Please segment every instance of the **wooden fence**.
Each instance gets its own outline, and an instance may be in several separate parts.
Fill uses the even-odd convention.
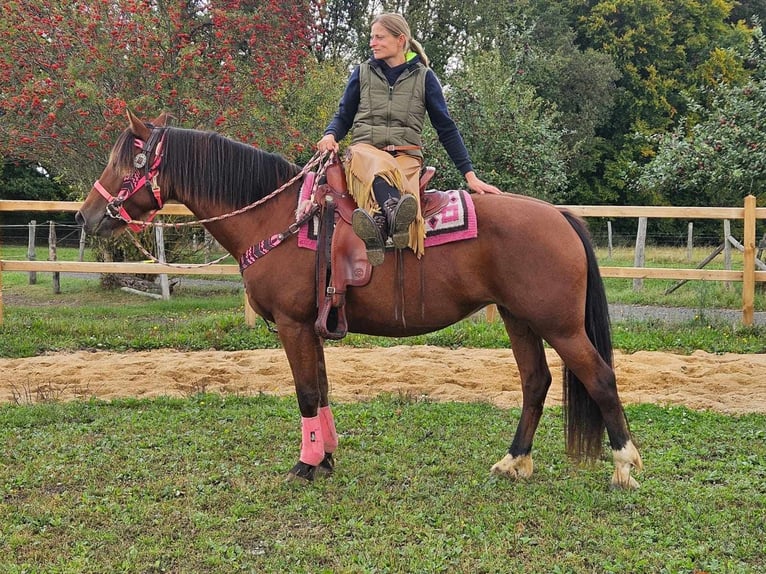
[[[756,282],[766,282],[766,271],[756,270],[756,220],[766,219],[766,208],[757,208],[755,196],[746,196],[743,207],[664,207],[642,206],[561,206],[582,217],[611,218],[654,218],[744,220],[744,237],[741,245],[743,253],[743,267],[742,271],[681,268],[612,267],[604,266],[600,268],[602,277],[644,279],[667,279],[742,282],[742,324],[753,325],[755,286]],[[186,269],[155,263],[77,262],[51,261],[22,261],[0,260],[0,325],[3,319],[2,284],[2,271],[15,271],[106,273],[196,275],[239,275],[238,266],[221,264],[191,269]],[[81,208],[82,202],[18,201],[0,200],[0,211],[75,212]],[[168,204],[160,211],[160,215],[192,216],[191,212],[184,206],[177,204]],[[246,317],[249,324],[254,324],[255,316],[246,303]]]

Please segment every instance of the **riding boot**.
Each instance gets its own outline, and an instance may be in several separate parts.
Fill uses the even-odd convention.
[[[418,207],[416,198],[410,194],[404,194],[399,198],[392,197],[385,201],[383,208],[387,219],[389,232],[392,239],[393,245],[396,249],[402,249],[408,246],[409,242],[409,229],[410,225],[416,216]]]
[[[388,235],[388,229],[387,220],[385,214],[377,213],[371,217],[367,212],[359,208],[352,213],[352,228],[355,234],[364,242],[368,260],[372,266],[377,266],[383,263],[385,252],[385,242]]]

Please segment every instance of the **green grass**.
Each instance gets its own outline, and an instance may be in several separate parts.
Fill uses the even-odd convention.
[[[192,289],[182,290],[169,301],[160,301],[129,295],[119,291],[102,291],[95,282],[72,279],[63,282],[61,296],[52,297],[44,277],[37,286],[11,287],[4,289],[6,303],[3,323],[0,327],[0,357],[25,357],[44,353],[83,350],[102,350],[121,351],[166,348],[185,350],[243,350],[257,348],[277,348],[280,344],[277,337],[261,319],[253,329],[245,324],[242,295],[224,290],[212,296],[204,296]],[[671,325],[658,321],[630,321],[613,323],[614,347],[629,352],[640,350],[664,350],[686,353],[699,349],[711,352],[766,353],[766,328],[709,322],[703,315],[691,322]],[[501,321],[487,322],[482,314],[431,334],[406,338],[385,338],[351,334],[338,344],[358,347],[426,344],[456,348],[463,347],[504,348],[508,347],[508,339]],[[13,304],[13,294],[24,291],[25,305]]]
[[[0,407],[0,432],[4,447],[0,456],[0,571],[5,573],[216,572],[584,572],[761,572],[766,569],[763,483],[766,479],[766,415],[733,416],[648,405],[627,408],[633,431],[639,438],[646,468],[638,492],[610,492],[611,459],[579,468],[564,457],[560,409],[547,409],[537,435],[534,477],[518,483],[490,476],[487,469],[504,454],[519,414],[483,404],[427,403],[386,396],[367,403],[335,406],[341,437],[336,474],[309,487],[283,482],[284,474],[296,460],[301,435],[293,399],[197,395],[186,399],[130,400]]]
[[[666,296],[666,291],[678,284],[679,280],[645,279],[643,289],[636,291],[633,286],[633,279],[605,278],[604,281],[610,301],[618,303],[686,307],[703,311],[710,308],[733,309],[742,309],[742,285],[739,281],[730,283],[706,281],[688,281]],[[709,249],[696,248],[691,262],[687,261],[685,250],[669,248],[648,248],[646,267],[675,268],[693,268],[709,254]],[[605,249],[596,250],[601,266],[622,267],[633,266],[633,257],[632,250],[628,248],[614,249],[610,259]],[[756,288],[755,310],[766,310],[766,288]],[[720,256],[704,268],[724,270],[723,258]],[[742,258],[740,253],[732,258],[732,270],[742,270]]]

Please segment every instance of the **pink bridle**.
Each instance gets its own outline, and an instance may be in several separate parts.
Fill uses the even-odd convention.
[[[158,207],[150,213],[145,223],[151,222],[163,205],[160,188],[156,184],[156,179],[163,156],[162,151],[166,133],[164,129],[162,135],[154,150],[154,158],[150,167],[148,163],[148,156],[152,151],[143,140],[136,138],[134,145],[142,151],[134,157],[134,166],[137,170],[124,178],[117,196],[111,194],[97,179],[93,186],[107,202],[106,211],[109,216],[115,219],[120,219],[126,222],[132,231],[138,232],[144,229],[145,224],[133,221],[123,204],[144,187],[148,187]]]

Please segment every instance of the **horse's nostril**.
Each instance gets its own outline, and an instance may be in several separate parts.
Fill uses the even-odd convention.
[[[75,215],[75,220],[77,224],[81,226],[85,225],[85,219],[83,215],[78,211]]]

